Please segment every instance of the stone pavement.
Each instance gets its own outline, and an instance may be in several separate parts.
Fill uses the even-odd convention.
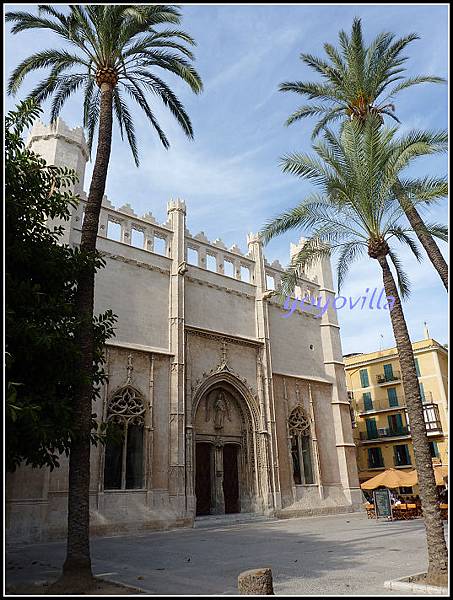
[[[391,595],[395,593],[384,588],[384,581],[423,571],[427,566],[424,524],[422,520],[393,522],[370,520],[362,513],[281,520],[254,521],[232,524],[214,519],[211,527],[205,518],[200,528],[157,532],[114,537],[94,538],[92,542],[93,572],[108,579],[142,588],[151,594],[237,594],[237,577],[240,572],[257,567],[273,567],[275,594]],[[65,545],[62,541],[24,546],[8,545],[6,567],[7,584],[22,583],[52,579],[57,575],[64,559]]]

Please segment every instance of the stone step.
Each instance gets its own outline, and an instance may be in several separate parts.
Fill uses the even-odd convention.
[[[235,513],[233,514],[209,515],[196,517],[194,523],[194,528],[203,528],[223,526],[245,523],[258,522],[273,521],[278,520],[274,517],[255,513]]]

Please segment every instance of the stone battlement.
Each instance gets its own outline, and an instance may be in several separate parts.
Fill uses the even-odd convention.
[[[89,152],[85,137],[83,128],[81,127],[70,128],[59,116],[56,121],[49,125],[44,124],[41,120],[36,121],[34,124],[27,140],[27,146],[40,139],[64,138],[68,143],[75,143],[79,147],[87,162],[89,159]]]
[[[185,202],[178,198],[169,200],[167,206],[168,220],[161,225],[150,211],[139,216],[128,202],[117,209],[105,194],[102,204],[98,236],[109,239],[155,253],[169,257],[173,233],[170,217],[173,211],[179,211],[186,215],[187,211]],[[47,125],[40,121],[35,122],[27,142],[43,155],[50,164],[66,164],[75,168],[79,176],[79,183],[77,189],[81,201],[71,220],[68,242],[73,238],[72,231],[78,234],[81,228],[87,195],[83,190],[85,164],[89,158],[83,127],[70,128],[60,117],[53,124]],[[249,248],[253,244],[259,242],[258,233],[249,233],[246,240],[248,251],[244,252],[236,242],[229,248],[220,238],[210,241],[202,230],[194,235],[186,228],[184,233],[185,249],[185,259],[188,264],[229,276],[239,280],[254,284],[255,259]],[[284,268],[277,259],[271,263],[264,257],[265,272],[269,289],[276,289],[280,284]],[[314,275],[300,278],[300,289],[313,294],[318,284]],[[116,235],[112,235],[116,226]]]

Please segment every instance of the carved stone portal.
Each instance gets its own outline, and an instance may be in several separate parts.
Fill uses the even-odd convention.
[[[252,478],[250,472],[250,460],[253,456],[253,450],[248,447],[252,439],[247,433],[250,428],[250,421],[247,417],[247,407],[244,400],[237,394],[232,393],[225,387],[219,386],[214,389],[209,390],[201,400],[198,406],[195,419],[195,492],[197,500],[196,512],[200,515],[232,513],[250,510],[250,485]]]
[[[221,390],[206,400],[206,422],[211,421],[211,414],[213,411],[213,421],[215,430],[223,430],[225,417],[231,422],[230,408],[225,394],[223,390]]]

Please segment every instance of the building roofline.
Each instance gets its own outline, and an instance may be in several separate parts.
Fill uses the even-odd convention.
[[[346,369],[353,366],[356,366],[363,363],[375,362],[379,362],[387,357],[391,357],[394,353],[398,357],[397,346],[392,347],[365,353],[351,353],[348,355],[343,356]],[[433,338],[423,339],[411,343],[415,353],[430,349],[434,349],[443,351],[448,355],[448,349]],[[414,348],[415,345],[422,343],[426,341],[427,345],[418,348]]]

